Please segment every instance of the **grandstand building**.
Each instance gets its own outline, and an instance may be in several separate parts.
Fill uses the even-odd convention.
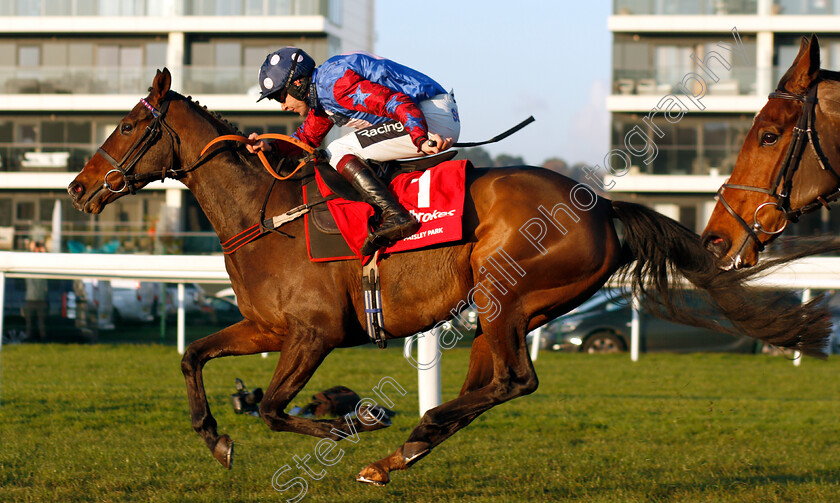
[[[604,182],[614,198],[632,200],[653,207],[699,232],[703,229],[715,204],[713,196],[731,172],[741,145],[754,117],[797,54],[802,35],[819,35],[823,68],[840,69],[840,0],[614,0],[613,11],[607,23],[613,35],[612,91],[606,103],[611,116],[611,152],[600,166],[608,175]],[[828,231],[835,217],[824,210],[806,218],[791,231],[806,234]]]
[[[168,67],[173,77],[172,89],[193,98],[246,132],[292,132],[301,118],[264,102],[256,104],[258,70],[268,52],[289,44],[304,48],[319,63],[340,52],[374,49],[374,0],[12,0],[0,3],[0,249],[22,249],[29,238],[51,226],[56,201],[60,201],[63,221],[62,251],[111,247],[123,252],[210,252],[218,250],[218,242],[191,195],[178,181],[155,182],[141,192],[111,204],[101,215],[88,215],[74,210],[65,192],[67,185],[129,110],[145,95],[157,69]]]

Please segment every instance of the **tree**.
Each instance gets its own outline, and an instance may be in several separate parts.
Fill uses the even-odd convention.
[[[480,147],[461,149],[459,157],[461,158],[465,158],[471,161],[474,166],[479,167],[490,167],[494,165],[491,155],[484,149]]]
[[[497,167],[518,166],[522,166],[526,164],[523,158],[519,156],[514,156],[507,154],[499,154],[495,159],[493,164]]]
[[[568,164],[562,159],[555,157],[553,157],[548,159],[543,163],[542,167],[549,170],[554,171],[561,174],[567,174]]]

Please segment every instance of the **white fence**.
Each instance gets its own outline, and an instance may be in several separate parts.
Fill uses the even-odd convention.
[[[178,338],[178,351],[183,354],[185,317],[183,306],[183,284],[189,282],[227,284],[229,280],[224,264],[224,257],[219,255],[203,256],[87,254],[0,252],[0,313],[4,304],[5,277],[35,277],[51,279],[69,279],[88,278],[111,279],[115,278],[179,283]],[[840,258],[817,257],[802,260],[777,269],[755,283],[770,288],[784,288],[805,290],[810,295],[809,289],[840,289]],[[421,408],[434,407],[440,399],[439,376],[435,384],[424,386],[421,376]],[[632,332],[631,356],[635,361],[638,357],[639,325],[635,321]],[[540,332],[536,332],[531,353],[535,356]],[[435,337],[423,337],[419,343],[434,344]],[[438,348],[434,347],[419,350],[435,352]],[[425,392],[438,398],[423,398]],[[0,334],[3,330],[3,321],[0,315]],[[431,375],[440,370],[430,370],[426,375]],[[634,320],[639,318],[634,312]]]

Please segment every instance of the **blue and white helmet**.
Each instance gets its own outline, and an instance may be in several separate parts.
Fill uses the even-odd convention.
[[[262,91],[258,101],[287,88],[291,83],[300,78],[310,76],[315,68],[315,61],[305,52],[301,49],[296,47],[285,47],[268,55],[261,67],[259,77],[259,84]]]

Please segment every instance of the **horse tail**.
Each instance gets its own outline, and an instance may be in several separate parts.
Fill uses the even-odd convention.
[[[613,213],[624,225],[624,243],[622,251],[622,264],[616,273],[622,284],[627,284],[643,306],[657,315],[674,321],[734,334],[744,334],[776,346],[796,349],[811,356],[824,357],[831,324],[827,309],[819,297],[805,304],[790,301],[790,296],[769,293],[747,283],[767,271],[787,262],[826,251],[813,249],[770,261],[749,269],[725,271],[718,267],[714,258],[701,244],[699,236],[677,222],[641,205],[626,202],[612,201]],[[704,294],[710,305],[726,318],[723,324],[710,318],[714,313],[704,312],[686,304],[686,294],[689,287],[683,278]]]

